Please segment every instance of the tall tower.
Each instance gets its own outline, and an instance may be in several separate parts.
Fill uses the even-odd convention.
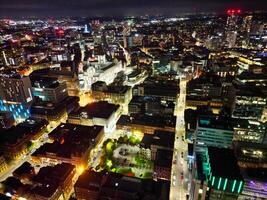
[[[32,93],[32,89],[31,82],[29,77],[22,76],[16,73],[7,71],[8,72],[3,72],[0,76],[0,111],[4,111],[11,112],[15,120],[18,121],[24,120],[30,116],[29,108],[33,101]]]
[[[6,55],[4,51],[2,51],[3,59],[4,57],[5,66],[9,66],[9,63],[8,63]]]
[[[240,13],[241,15],[241,11],[240,9],[236,10],[234,9],[230,9],[232,10],[228,10],[227,13],[228,14],[227,21],[225,29],[226,43],[226,47],[231,48],[233,48],[235,45],[237,37],[237,32],[238,28],[237,24]]]
[[[130,45],[128,45],[128,42],[129,44],[128,39],[131,33],[131,28],[128,24],[126,25],[125,25],[122,33],[123,35],[123,44],[124,48],[126,48]]]
[[[253,16],[252,15],[248,15],[244,17],[242,25],[242,32],[246,33],[250,33],[252,22],[252,18]]]
[[[89,33],[88,29],[88,25],[86,24],[85,23],[84,29],[84,33]]]
[[[243,20],[241,30],[241,34],[242,32],[243,38],[244,38],[242,42],[242,46],[247,47],[249,44],[249,38],[251,30],[252,22],[252,18],[253,16],[252,15],[248,15],[244,17]]]

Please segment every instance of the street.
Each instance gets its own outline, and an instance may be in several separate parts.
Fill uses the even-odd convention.
[[[185,138],[185,128],[184,115],[186,96],[186,80],[181,79],[180,82],[180,94],[178,98],[177,96],[177,101],[175,113],[176,115],[176,128],[175,137],[174,150],[172,166],[172,172],[170,194],[170,200],[184,200],[186,199],[187,189],[187,181],[188,174],[186,158],[187,144]]]
[[[33,149],[28,153],[21,157],[20,159],[14,160],[8,165],[8,169],[3,173],[0,176],[0,182],[3,181],[10,176],[12,176],[13,171],[17,169],[19,167],[25,162],[27,161],[31,163],[30,161],[31,159],[31,154],[37,149],[45,143],[48,142],[48,133],[43,134],[45,135],[40,136],[42,137],[37,141],[39,142],[35,142],[34,145]],[[51,129],[50,131],[52,131]]]

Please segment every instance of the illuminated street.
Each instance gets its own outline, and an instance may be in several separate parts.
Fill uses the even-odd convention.
[[[0,200],[257,200],[267,200],[266,174],[267,150],[267,5],[259,0],[249,1],[216,1],[206,0],[202,3],[182,0],[139,0],[89,0],[41,0],[1,0],[0,7]]]
[[[180,85],[180,90],[179,99],[177,100],[176,117],[176,127],[175,148],[173,156],[172,172],[171,183],[170,200],[182,200],[186,199],[187,189],[187,180],[188,175],[186,157],[185,159],[187,148],[187,144],[185,138],[184,112],[185,108],[186,94],[186,80],[182,79],[181,78]]]
[[[17,160],[12,161],[9,165],[9,167],[5,172],[4,174],[1,174],[0,179],[0,181],[2,181],[6,179],[7,177],[12,176],[12,172],[19,166],[23,164],[25,162],[31,162],[31,154],[43,144],[47,142],[48,142],[48,133],[45,134],[41,137],[38,142],[35,143],[32,150],[21,158]]]

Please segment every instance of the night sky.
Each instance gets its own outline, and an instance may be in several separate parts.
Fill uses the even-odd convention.
[[[39,16],[101,16],[124,15],[153,14],[178,14],[188,12],[211,11],[224,12],[228,7],[240,8],[251,11],[256,10],[267,10],[267,5],[266,0],[195,0],[0,0],[0,16],[33,16],[31,15]]]

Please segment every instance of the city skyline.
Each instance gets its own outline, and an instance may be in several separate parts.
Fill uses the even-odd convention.
[[[234,1],[230,0],[224,1],[215,1],[207,0],[197,1],[191,0],[187,1],[183,0],[168,0],[164,1],[156,0],[152,1],[148,0],[137,1],[131,0],[119,0],[115,1],[107,0],[93,0],[88,1],[84,0],[70,0],[66,1],[62,0],[57,1],[49,0],[39,1],[29,0],[23,1],[13,0],[9,1],[5,0],[1,0],[0,11],[0,16],[5,17],[28,17],[32,16],[41,17],[55,17],[74,16],[76,17],[81,16],[85,17],[114,16],[141,15],[177,15],[187,13],[213,12],[224,13],[229,8],[239,8],[246,12],[250,12],[258,10],[262,11],[266,11],[267,7],[262,0],[251,1],[247,0],[243,1]]]
[[[219,1],[167,0],[163,1],[133,0],[72,0],[68,1],[58,0],[26,0],[22,2],[15,0],[0,0],[0,104],[0,200],[195,200],[267,200],[267,19],[266,4],[259,0],[253,1]]]

